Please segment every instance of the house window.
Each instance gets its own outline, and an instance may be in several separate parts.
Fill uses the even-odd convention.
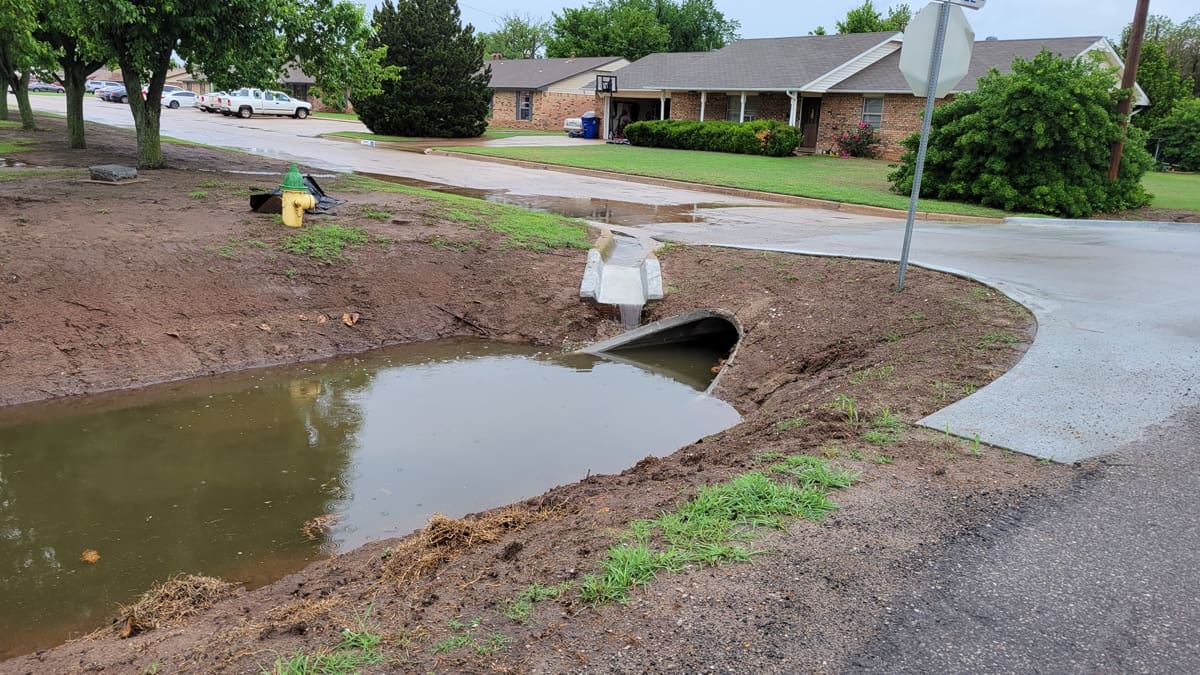
[[[516,120],[531,121],[533,116],[532,91],[525,90],[516,92]]]
[[[864,97],[863,103],[862,122],[872,128],[877,129],[881,127],[883,112],[883,97]]]
[[[759,95],[747,95],[746,98],[744,119],[740,120],[739,116],[741,112],[741,95],[732,95],[728,97],[727,114],[727,120],[735,122],[742,121],[751,121],[758,119],[760,107]]]

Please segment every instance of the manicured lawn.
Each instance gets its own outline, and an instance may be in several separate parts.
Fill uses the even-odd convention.
[[[378,135],[367,132],[345,131],[339,131],[323,134],[321,136],[330,137],[338,137],[386,142],[415,142],[423,139],[417,137],[406,137],[398,136]]]
[[[538,130],[511,128],[490,127],[485,131],[484,136],[490,139],[498,139],[519,136],[558,136],[565,135],[565,132],[552,130]]]
[[[885,176],[890,171],[889,162],[880,160],[851,160],[829,157],[798,157],[776,158],[732,154],[646,148],[621,145],[594,145],[585,147],[493,148],[447,148],[455,151],[663,178],[904,210],[908,208],[909,196],[892,193]],[[932,200],[920,200],[919,209],[923,211],[990,217],[1002,217],[1009,214],[996,209]]]
[[[1200,212],[1200,174],[1151,172],[1146,174],[1143,179],[1143,183],[1147,190],[1154,195],[1151,205],[1158,208],[1181,209]]]
[[[358,115],[351,113],[321,112],[312,112],[312,117],[317,118],[341,120],[354,121],[359,121]]]

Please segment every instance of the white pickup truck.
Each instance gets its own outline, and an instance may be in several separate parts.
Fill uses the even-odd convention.
[[[293,99],[283,92],[250,88],[243,88],[220,98],[218,105],[221,113],[227,115],[236,115],[242,118],[249,118],[253,115],[285,115],[304,120],[311,112],[312,105],[307,102]]]

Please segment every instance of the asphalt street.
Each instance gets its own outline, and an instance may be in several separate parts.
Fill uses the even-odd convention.
[[[898,599],[877,643],[846,668],[874,672],[1200,672],[1200,531],[1193,516],[1200,508],[1200,282],[1200,225],[1112,224],[1051,221],[999,225],[919,223],[913,238],[912,262],[980,279],[1023,303],[1038,319],[1037,339],[1019,364],[987,387],[922,421],[929,426],[1059,462],[1106,456],[1107,466],[1063,497],[1028,507],[952,545],[921,578],[912,596]],[[282,119],[237,120],[185,110],[164,112],[163,134],[343,170],[351,169],[517,194],[614,199],[651,205],[706,205],[691,223],[643,223],[624,231],[661,240],[895,260],[899,255],[904,221],[780,206],[716,194],[359,146],[314,137],[323,130],[356,128],[341,122]],[[85,113],[92,121],[132,126],[124,106],[89,101]],[[34,97],[36,107],[53,111],[62,97]]]

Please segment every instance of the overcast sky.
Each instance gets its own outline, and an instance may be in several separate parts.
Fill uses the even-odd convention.
[[[1096,35],[1119,39],[1121,29],[1131,22],[1136,4],[1135,0],[987,0],[986,7],[977,11],[966,11],[978,39],[991,36],[1007,39]],[[820,24],[834,34],[836,22],[845,17],[848,10],[861,4],[862,0],[834,0],[799,2],[795,0],[715,0],[715,6],[729,18],[740,21],[742,38],[776,37],[804,35]],[[474,25],[478,31],[495,30],[499,17],[507,13],[527,14],[550,21],[552,13],[565,7],[580,7],[591,3],[581,0],[458,0],[463,20]],[[1150,0],[1150,12],[1167,16],[1178,23],[1200,12],[1200,3],[1195,0]],[[874,5],[884,13],[886,8],[899,3],[875,0]],[[921,0],[911,0],[908,4],[915,12],[926,4]]]

